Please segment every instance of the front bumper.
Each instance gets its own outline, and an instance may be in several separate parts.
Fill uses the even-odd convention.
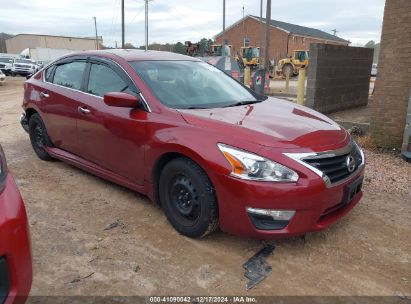
[[[346,214],[358,203],[362,196],[361,186],[348,201],[346,197],[348,186],[364,176],[364,166],[359,171],[343,183],[333,187],[327,187],[322,179],[314,173],[306,170],[303,177],[296,183],[279,183],[246,181],[222,174],[217,175],[215,185],[219,204],[220,228],[226,232],[238,235],[266,239],[295,236],[327,228]],[[294,216],[288,222],[277,222],[277,229],[258,229],[255,219],[247,211],[248,207],[254,208],[276,210],[295,210]]]
[[[32,258],[28,222],[23,201],[11,174],[8,174],[4,190],[0,194],[0,260],[2,264],[0,268],[0,275],[2,288],[1,293],[4,299],[0,299],[0,303],[24,303],[30,291],[32,280]]]
[[[18,68],[14,68],[10,71],[13,73],[23,75],[28,75],[33,74],[35,73],[35,69]]]

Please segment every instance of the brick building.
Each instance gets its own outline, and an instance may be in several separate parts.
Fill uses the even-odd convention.
[[[309,50],[310,43],[323,43],[328,44],[343,45],[347,46],[350,42],[339,37],[317,29],[297,25],[279,21],[271,20],[270,39],[270,59],[278,60],[285,57],[287,54],[291,54],[293,50]],[[248,15],[227,28],[225,34],[225,39],[228,45],[232,45],[232,54],[236,54],[244,44],[244,38],[248,38],[250,46],[259,46],[259,34],[260,24],[263,29],[263,49],[265,44],[265,18],[260,22],[260,18],[252,15]],[[222,32],[213,37],[217,43],[222,43]]]
[[[378,145],[389,148],[399,148],[402,142],[406,123],[407,109],[410,96],[411,82],[411,1],[407,0],[386,0],[381,40],[381,46],[380,50],[378,72],[375,85],[374,100],[372,108],[371,131]]]

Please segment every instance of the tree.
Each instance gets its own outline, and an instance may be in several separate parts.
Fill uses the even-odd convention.
[[[378,63],[378,61],[380,50],[380,43],[375,43],[375,41],[371,40],[365,44],[364,47],[366,48],[370,48],[374,49],[373,61],[374,63]]]
[[[124,46],[125,49],[136,49],[136,48],[133,44],[129,43],[125,43]]]
[[[173,51],[174,53],[185,54],[186,52],[184,44],[180,42],[177,42],[174,46]]]
[[[375,41],[371,40],[365,44],[364,47],[367,48],[374,48],[376,44],[375,45]]]
[[[204,53],[209,52],[212,44],[213,44],[213,40],[204,38],[199,41],[198,43],[200,45],[199,50],[199,52],[200,56],[204,56]]]

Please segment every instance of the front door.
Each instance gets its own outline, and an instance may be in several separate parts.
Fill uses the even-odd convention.
[[[103,98],[105,93],[112,92],[125,92],[131,94],[137,94],[137,90],[129,77],[118,67],[105,61],[91,60],[87,69],[88,77],[85,87],[85,93],[80,101],[79,115],[77,121],[77,133],[81,156],[88,160],[93,162],[128,179],[133,182],[142,185],[144,180],[144,145],[146,141],[146,128],[147,112],[142,109],[115,107],[106,105]]]

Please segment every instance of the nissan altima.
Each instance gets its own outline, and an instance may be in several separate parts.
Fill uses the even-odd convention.
[[[259,238],[270,238],[298,235],[328,227],[350,211],[361,200],[364,165],[364,153],[347,131],[325,116],[308,108],[285,101],[257,94],[216,68],[195,58],[167,52],[123,50],[85,52],[68,55],[48,65],[26,81],[21,124],[28,133],[35,153],[42,160],[59,159],[98,176],[144,194],[160,205],[172,226],[181,234],[191,237],[200,237],[211,233],[218,228],[228,233]]]

